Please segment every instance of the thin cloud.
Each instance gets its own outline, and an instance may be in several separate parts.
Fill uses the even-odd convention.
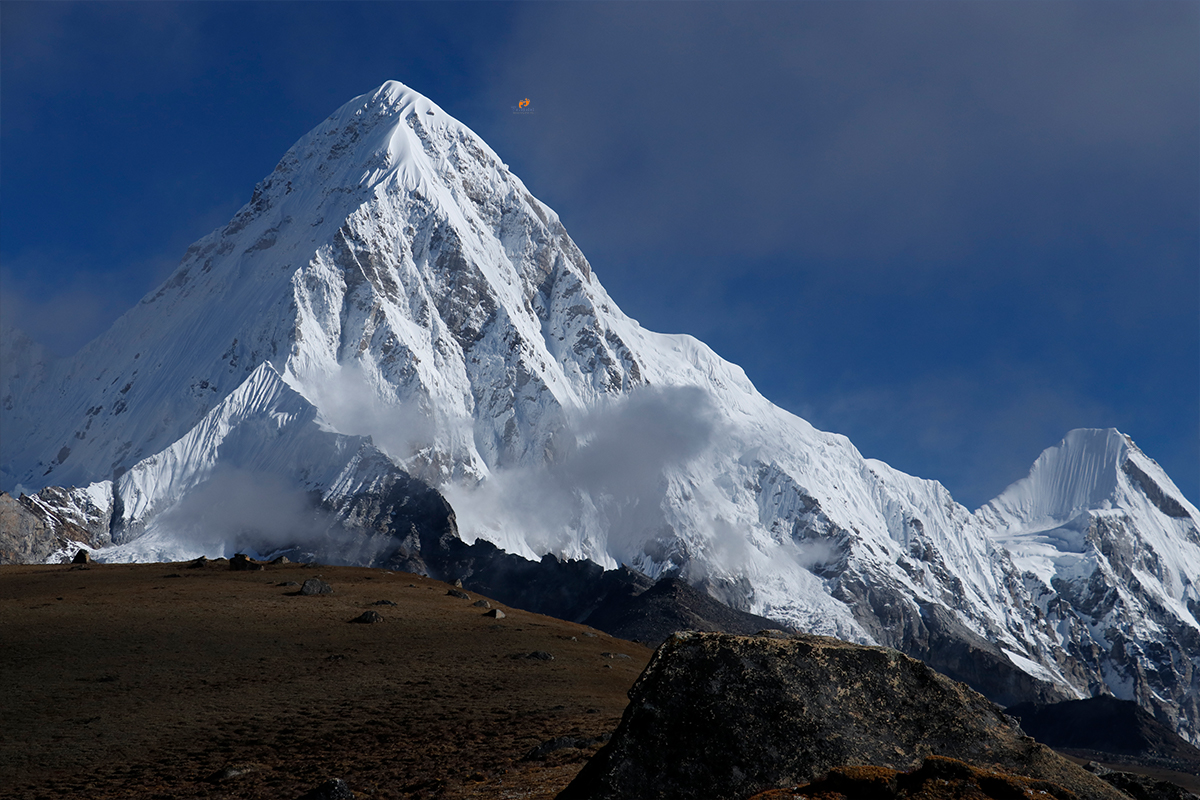
[[[462,534],[469,541],[482,536],[530,558],[553,552],[575,557],[586,554],[572,550],[575,538],[604,537],[593,557],[608,553],[627,563],[641,555],[640,544],[656,535],[665,524],[662,508],[671,469],[686,463],[719,440],[720,430],[713,401],[703,390],[692,387],[644,388],[576,419],[564,436],[555,461],[543,466],[496,470],[489,479],[475,486],[451,485],[442,488],[455,509]],[[590,531],[581,523],[597,511],[606,521],[605,531]]]

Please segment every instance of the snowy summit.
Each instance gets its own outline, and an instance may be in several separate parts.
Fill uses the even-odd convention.
[[[729,604],[809,631],[897,647],[1009,698],[1069,698],[1107,692],[1139,702],[1195,743],[1200,741],[1200,549],[1200,515],[1157,465],[1120,432],[1077,430],[1039,457],[1029,475],[973,514],[939,485],[862,457],[846,437],[822,432],[763,398],[743,373],[691,336],[653,333],[620,311],[560,222],[473,132],[414,90],[393,81],[350,101],[293,145],[231,221],[191,246],[173,276],[75,356],[55,362],[21,341],[5,357],[2,489],[31,495],[49,486],[78,487],[76,515],[112,541],[92,554],[100,560],[164,560],[227,555],[256,541],[260,556],[322,535],[332,518],[353,529],[350,500],[376,493],[401,470],[438,488],[453,506],[462,539],[483,539],[524,557],[588,558],[608,568],[625,564],[654,577],[674,572]],[[347,563],[376,563],[389,533],[371,529],[339,551]]]

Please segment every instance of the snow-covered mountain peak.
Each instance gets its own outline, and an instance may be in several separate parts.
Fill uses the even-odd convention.
[[[1116,430],[1110,429],[1076,429],[1069,432],[1059,444],[1048,448],[1036,459],[1027,477],[1018,480],[988,504],[988,508],[1004,519],[1026,526],[1041,523],[1062,524],[1082,512],[1111,506],[1120,468],[1132,444],[1128,437]]]
[[[1170,517],[1196,516],[1196,511],[1160,467],[1139,449],[1130,437],[1113,428],[1101,429],[1076,429],[1069,432],[1060,443],[1047,449],[1038,457],[1027,476],[1015,482],[980,511],[981,516],[1000,522],[1000,528],[1027,530],[1046,529],[1063,525],[1082,514],[1116,508],[1126,508],[1132,503],[1148,503]]]
[[[125,557],[167,559],[238,545],[196,537],[194,508],[212,504],[259,512],[272,503],[228,500],[248,484],[282,510],[266,517],[292,520],[297,491],[353,527],[364,502],[379,512],[382,527],[358,531],[381,541],[406,533],[392,530],[378,488],[395,485],[400,469],[439,488],[453,505],[461,539],[484,539],[522,557],[588,558],[604,566],[629,565],[653,577],[675,570],[729,603],[810,631],[897,646],[987,684],[1003,698],[1092,692],[1104,686],[1173,700],[1193,695],[1200,673],[1200,655],[1190,648],[1200,595],[1188,576],[1200,574],[1197,514],[1158,467],[1117,430],[1075,431],[1040,457],[1028,475],[973,515],[943,488],[867,459],[843,436],[824,433],[766,400],[739,369],[690,336],[653,333],[621,313],[559,221],[473,132],[413,89],[389,82],[352,100],[298,140],[230,222],[189,247],[174,275],[73,358],[47,361],[31,356],[0,396],[10,395],[0,487],[110,486],[111,532]],[[1193,737],[1200,728],[1200,702],[1173,711]],[[1112,604],[1106,587],[1134,586],[1143,594]],[[1167,659],[1140,655],[1129,642],[1161,643]],[[372,563],[362,547],[346,547],[345,560]]]

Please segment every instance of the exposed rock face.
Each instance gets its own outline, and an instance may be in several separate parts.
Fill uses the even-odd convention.
[[[1195,800],[1197,796],[1182,787],[1168,781],[1157,780],[1148,776],[1132,773],[1110,770],[1093,762],[1084,767],[1089,771],[1097,775],[1106,782],[1125,793],[1135,800]]]
[[[676,576],[667,576],[656,582],[640,572],[624,567],[609,571],[589,560],[561,560],[550,554],[535,562],[507,552],[482,539],[469,546],[458,538],[452,511],[446,507],[446,522],[432,522],[440,518],[428,513],[426,530],[447,532],[439,535],[424,535],[419,553],[401,548],[407,559],[420,561],[426,574],[450,582],[458,582],[507,605],[593,626],[612,635],[657,645],[675,631],[688,630],[747,633],[781,626],[775,621],[727,606]],[[387,503],[379,503],[375,515],[381,519],[400,519],[401,513],[388,513]],[[394,500],[408,502],[408,495],[398,495]],[[395,536],[401,540],[403,531],[396,530]]]
[[[658,645],[676,631],[705,631],[748,634],[781,626],[775,621],[729,607],[677,577],[666,577],[640,593],[629,591],[611,593],[586,620],[587,624],[618,637]]]
[[[1009,707],[1006,712],[1018,719],[1023,729],[1042,742],[1057,749],[1110,761],[1146,764],[1200,775],[1200,750],[1192,746],[1134,702],[1107,696],[1045,705],[1023,703]]]
[[[831,638],[801,635],[788,639],[707,634],[677,634],[662,645],[630,693],[631,703],[611,741],[583,769],[558,800],[602,800],[622,798],[693,798],[741,800],[756,792],[808,783],[837,767],[858,764],[910,771],[931,754],[1058,784],[1082,798],[1115,800],[1122,796],[1100,780],[1029,738],[1001,709],[967,687],[896,651],[848,644]]]
[[[56,554],[69,555],[83,545],[98,544],[98,537],[90,530],[78,524],[66,515],[57,513],[54,507],[46,503],[39,495],[54,497],[67,494],[67,490],[52,487],[32,497],[24,495],[15,500],[7,492],[0,492],[0,564],[41,563]]]
[[[38,563],[42,561],[58,548],[58,544],[45,523],[34,515],[24,506],[5,492],[0,492],[0,564]]]

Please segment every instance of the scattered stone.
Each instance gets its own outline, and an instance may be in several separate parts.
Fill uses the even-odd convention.
[[[337,778],[328,780],[319,786],[301,796],[298,800],[354,800],[355,794],[343,779]]]
[[[264,769],[263,765],[250,762],[228,765],[218,770],[207,777],[205,780],[211,783],[221,783],[226,782],[253,772],[260,771]]]
[[[281,555],[274,559],[269,562],[270,564],[275,565],[284,565],[292,563],[287,557]]]
[[[472,605],[476,607],[480,607],[486,609],[492,608],[490,602],[484,599],[476,600]]]
[[[531,651],[533,652],[525,653],[511,654],[509,657],[513,659],[536,660],[547,661],[554,660],[554,656],[550,653],[545,651]]]
[[[309,596],[323,594],[333,594],[333,588],[325,582],[317,578],[310,578],[304,582],[300,590],[301,595]]]
[[[484,616],[500,619],[506,618],[507,615],[501,610],[497,608],[498,609],[492,609],[484,613]]]
[[[790,638],[790,634],[782,630],[774,629],[765,629],[758,632],[756,635],[772,639],[786,639]]]
[[[379,606],[397,606],[397,603],[390,600],[382,599],[374,602],[372,605]]]
[[[374,610],[369,610],[364,612],[350,622],[367,624],[380,623],[385,621],[384,617]]]
[[[462,588],[463,584],[461,579],[456,579],[453,584],[456,588]]]
[[[597,634],[593,632],[589,631],[584,631],[583,636],[590,638],[597,638]]]
[[[448,590],[446,594],[460,599],[469,600],[471,599],[469,595],[461,590],[452,588],[453,589]]]
[[[606,652],[602,652],[601,656],[608,659],[621,659],[630,660],[632,656],[622,653]]]
[[[79,549],[72,560],[72,564],[87,564],[91,562],[91,558],[89,552],[84,549]]]
[[[275,585],[282,587],[294,587],[301,585],[295,581],[283,581]]]
[[[208,564],[208,560],[205,556],[200,556],[188,564],[189,569],[203,568]]]
[[[606,734],[598,737],[576,737],[566,736],[556,737],[545,741],[528,751],[520,760],[523,761],[544,760],[550,753],[566,749],[581,749],[606,742],[611,736]]]
[[[177,573],[170,573],[165,576],[165,578],[182,578],[181,574]]]
[[[260,571],[266,568],[262,562],[251,559],[245,554],[239,553],[232,558],[229,563],[229,569],[235,571]]]

